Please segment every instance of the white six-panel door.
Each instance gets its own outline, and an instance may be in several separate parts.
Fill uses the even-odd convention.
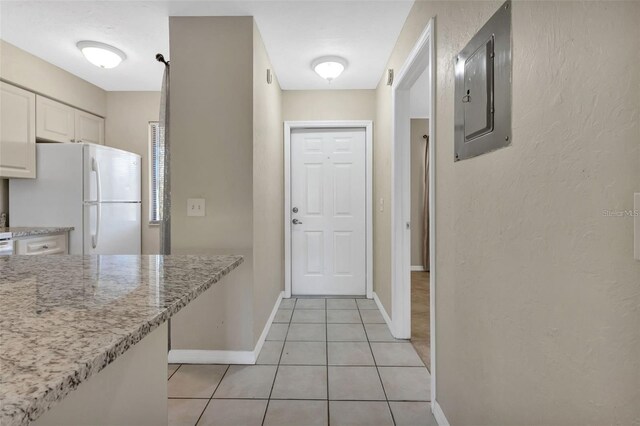
[[[365,129],[294,129],[291,133],[291,262],[292,294],[297,295],[366,295],[366,154]]]

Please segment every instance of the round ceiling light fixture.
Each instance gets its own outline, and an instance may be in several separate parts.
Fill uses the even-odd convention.
[[[344,58],[337,56],[324,56],[314,60],[311,65],[313,70],[321,77],[325,79],[330,82],[337,77],[345,70],[347,66],[347,62]]]
[[[125,53],[118,49],[107,44],[94,41],[79,41],[77,46],[88,61],[94,65],[106,69],[114,68],[119,65],[126,57]]]

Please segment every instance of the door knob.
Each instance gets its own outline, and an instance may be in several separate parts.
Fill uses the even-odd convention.
[[[297,219],[293,219],[292,223],[295,225],[302,224],[302,222]]]

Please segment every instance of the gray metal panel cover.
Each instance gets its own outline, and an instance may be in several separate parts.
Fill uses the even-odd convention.
[[[511,2],[507,0],[455,58],[455,161],[477,156],[510,145],[511,138]]]

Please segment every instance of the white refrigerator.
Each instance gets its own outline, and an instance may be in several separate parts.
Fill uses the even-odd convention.
[[[36,179],[11,179],[9,195],[10,219],[11,226],[70,226],[75,228],[70,234],[70,254],[141,254],[141,158],[136,154],[100,145],[84,143],[37,143],[37,156]]]

